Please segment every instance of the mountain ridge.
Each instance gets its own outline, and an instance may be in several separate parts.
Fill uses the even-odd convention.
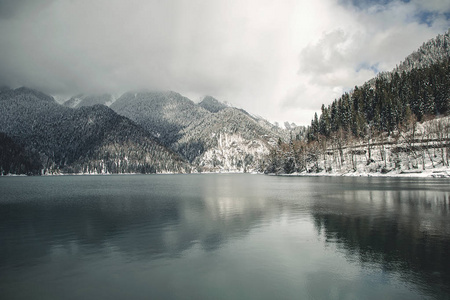
[[[408,144],[408,133],[415,128],[414,122],[427,120],[432,116],[447,116],[450,106],[450,49],[450,30],[424,44],[409,56],[393,71],[379,74],[351,92],[347,93],[327,107],[322,106],[322,115],[314,117],[308,128],[287,124],[284,130],[264,119],[253,115],[244,110],[230,106],[210,96],[206,96],[198,104],[174,91],[142,91],[125,93],[117,99],[108,94],[96,95],[78,95],[71,98],[62,105],[57,103],[53,97],[39,91],[24,87],[13,89],[0,87],[0,131],[2,140],[12,151],[2,149],[3,164],[13,166],[1,170],[20,170],[35,174],[35,165],[20,169],[19,163],[35,159],[42,167],[41,174],[77,173],[117,173],[260,172],[270,170],[319,170],[318,157],[331,153],[338,163],[334,163],[334,167],[342,165],[345,155],[353,159],[356,154],[351,151],[345,154],[342,149],[353,149],[357,146],[345,146],[358,140],[368,148],[368,152],[358,148],[355,152],[368,153],[367,165],[372,163],[370,146],[374,139],[390,140],[393,135],[399,135],[404,144]],[[439,150],[442,164],[448,164],[449,151],[440,133],[434,129],[434,122],[422,133],[422,140],[427,134],[444,148]],[[388,165],[386,158],[388,154],[391,160],[399,159],[399,153],[418,153],[417,147],[400,145],[381,155],[386,169]],[[427,152],[432,165],[436,165],[429,151],[433,146],[422,141],[422,159]],[[446,130],[444,121],[439,121],[440,126]],[[328,169],[326,162],[322,169]],[[416,163],[408,166],[418,167]],[[378,141],[376,145],[385,145]],[[413,161],[418,159],[407,157]]]
[[[138,125],[103,105],[97,105],[75,109],[65,107],[59,104],[51,97],[33,90],[21,88],[0,93],[0,110],[4,114],[0,120],[0,132],[3,132],[16,142],[24,146],[27,151],[38,154],[45,174],[52,173],[126,173],[183,172],[190,172],[190,167],[178,155],[167,149]]]
[[[116,99],[113,95],[105,93],[106,94],[98,94],[90,95],[80,94],[72,97],[63,103],[63,105],[72,108],[79,108],[83,106],[92,106],[97,104],[101,104],[109,107]]]
[[[131,119],[147,130],[165,145],[182,156],[199,170],[236,172],[251,171],[261,171],[261,164],[264,159],[263,156],[269,152],[271,145],[284,136],[274,130],[275,126],[262,122],[245,111],[227,105],[210,96],[206,96],[201,102],[197,104],[176,92],[169,91],[163,92],[126,93],[110,106],[116,112]],[[221,143],[221,137],[226,135],[231,138],[231,133],[235,142],[231,144]],[[259,151],[248,148],[249,144],[258,145]],[[227,145],[226,149],[221,146]]]
[[[450,27],[445,33],[441,34],[425,42],[415,51],[406,57],[392,72],[397,72],[410,71],[413,69],[418,69],[429,66],[442,61],[446,58],[450,57]]]

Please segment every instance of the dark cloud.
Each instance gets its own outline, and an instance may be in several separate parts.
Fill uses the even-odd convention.
[[[168,89],[176,91],[195,100],[207,94],[274,121],[304,123],[301,108],[313,109],[328,101],[347,87],[352,87],[371,77],[376,70],[384,71],[397,63],[426,40],[441,32],[450,24],[443,14],[449,11],[444,0],[412,0],[408,3],[400,1],[372,1],[322,0],[318,1],[292,0],[275,1],[269,0],[188,0],[75,0],[0,0],[0,85],[33,87],[53,95],[70,96],[81,93],[110,93],[119,94],[130,90],[151,89]],[[418,22],[417,12],[428,11],[425,23]],[[380,6],[380,10],[369,10],[370,6]]]
[[[19,15],[29,13],[31,12],[34,13],[38,12],[47,7],[55,0],[0,0],[0,18],[9,19],[16,17]]]
[[[139,0],[53,1],[38,0],[18,3],[5,1],[1,3],[14,18],[0,20],[2,41],[0,83],[12,86],[24,85],[40,89],[50,94],[67,94],[108,92],[119,93],[136,89],[170,89],[189,95],[211,94],[224,100],[232,100],[239,95],[251,95],[248,99],[266,94],[272,80],[277,76],[281,46],[279,28],[285,24],[284,16],[288,10],[282,5],[282,13],[277,13],[278,7],[269,1],[262,2],[216,1]]]

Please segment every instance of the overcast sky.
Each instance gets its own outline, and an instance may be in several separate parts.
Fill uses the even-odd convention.
[[[315,110],[319,111],[322,103],[329,104],[345,91],[371,78],[379,71],[390,70],[425,41],[448,30],[450,26],[450,0],[411,0],[407,1],[369,0],[130,0],[0,0],[0,84],[12,87],[26,86],[38,89],[62,99],[78,93],[110,93],[119,94],[129,90],[160,89],[177,91],[197,102],[203,95],[210,95],[273,121],[309,124]]]

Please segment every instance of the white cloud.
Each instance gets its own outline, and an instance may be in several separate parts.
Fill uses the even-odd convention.
[[[322,32],[317,32],[317,36],[299,51],[299,64],[298,83],[290,89],[282,102],[287,111],[294,112],[300,115],[303,110],[314,111],[319,111],[322,103],[329,104],[343,92],[361,84],[375,75],[379,71],[390,71],[402,60],[424,42],[447,29],[450,23],[445,18],[444,22],[441,16],[435,15],[432,24],[420,23],[420,13],[424,10],[428,11],[446,7],[442,1],[435,1],[429,5],[394,1],[386,5],[368,5],[362,9],[357,7],[342,5],[335,1],[321,1],[323,8],[320,19],[326,20],[326,26],[321,28]],[[298,121],[298,123],[308,123],[313,115],[311,113],[309,119]]]
[[[0,0],[0,33],[2,37],[0,84],[23,85],[38,88],[48,93],[69,95],[81,92],[123,92],[128,90],[147,88],[171,89],[196,99],[202,95],[209,94],[273,121],[290,121],[299,124],[309,123],[314,111],[319,110],[322,103],[329,103],[345,91],[375,75],[375,70],[389,70],[423,42],[447,29],[450,23],[442,13],[450,11],[448,1],[428,1],[412,0],[408,3],[393,1],[386,5],[356,7],[337,0],[286,0],[282,1],[260,0],[239,1],[235,0],[149,0],[100,0],[94,1],[44,0],[22,1],[14,6],[10,0]],[[427,11],[432,18],[428,23],[421,23],[419,13]]]

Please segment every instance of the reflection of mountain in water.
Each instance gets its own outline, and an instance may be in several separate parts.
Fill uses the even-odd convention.
[[[209,266],[199,271],[204,276],[189,282],[202,285],[204,279],[226,270],[237,282],[246,277],[248,266],[255,287],[262,282],[278,287],[287,282],[287,289],[292,284],[296,296],[303,287],[308,289],[308,295],[321,299],[340,291],[340,298],[360,299],[368,292],[367,286],[389,290],[371,294],[371,299],[384,299],[383,295],[426,295],[444,298],[450,295],[450,258],[450,225],[448,219],[450,194],[447,182],[435,180],[424,181],[369,178],[294,178],[242,175],[166,175],[162,176],[95,176],[4,178],[0,182],[0,279],[0,286],[20,287],[22,282],[29,283],[31,272],[39,278],[55,269],[66,270],[70,280],[62,282],[68,288],[73,288],[72,275],[86,284],[98,276],[111,280],[110,273],[125,269],[139,278],[167,280],[176,277],[180,283],[195,275],[198,266]],[[133,278],[119,277],[126,285],[135,282]],[[46,279],[50,286],[59,273],[55,273]],[[396,283],[407,285],[399,288],[400,292],[395,294]],[[217,278],[216,288],[221,286],[221,278]],[[350,266],[342,265],[347,257]],[[181,269],[187,273],[175,276]],[[138,287],[148,287],[147,281]],[[411,287],[412,293],[405,293]]]
[[[312,213],[317,230],[325,237],[327,243],[333,243],[347,255],[350,260],[356,259],[363,265],[378,264],[384,270],[398,273],[408,281],[417,283],[421,288],[433,293],[448,295],[450,290],[450,228],[448,220],[449,210],[449,197],[447,193],[428,191],[355,191],[347,192],[345,205],[314,206]]]
[[[92,192],[87,187],[85,192],[67,190],[54,192],[42,191],[34,195],[32,200],[0,203],[0,219],[2,223],[0,234],[5,242],[0,248],[0,265],[28,264],[32,265],[38,260],[51,255],[55,248],[77,255],[77,251],[99,250],[108,253],[113,249],[122,253],[129,257],[146,257],[150,259],[166,256],[179,256],[195,244],[199,245],[206,251],[215,250],[230,239],[244,236],[264,219],[271,219],[280,215],[284,207],[259,193],[257,187],[252,185],[253,180],[248,180],[240,185],[236,180],[227,180],[218,176],[204,176],[205,184],[201,184],[203,191],[191,186],[190,177],[179,177],[172,185],[159,186],[157,182],[164,181],[166,177],[156,177],[153,181],[143,177],[150,186],[130,189],[123,183],[116,183],[106,188],[97,188]],[[68,188],[65,186],[53,185],[49,189]],[[99,177],[95,177],[94,183],[100,187]],[[246,189],[252,196],[244,197]],[[18,236],[22,243],[17,243]]]

